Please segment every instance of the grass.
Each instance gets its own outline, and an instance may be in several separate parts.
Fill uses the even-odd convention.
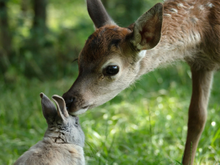
[[[129,88],[124,91],[111,101],[80,116],[80,122],[86,136],[85,152],[86,160],[89,165],[129,165],[137,165],[174,164],[179,165],[181,161],[185,141],[187,126],[187,111],[190,99],[191,88],[190,73],[189,69],[186,65],[178,64],[177,66],[173,66],[166,69],[160,69],[146,75],[140,80]],[[14,83],[1,83],[0,86],[1,95],[0,100],[0,146],[1,150],[0,155],[0,164],[5,165],[10,165],[24,152],[31,146],[41,140],[47,127],[46,122],[42,114],[39,93],[43,92],[51,97],[54,94],[62,95],[71,85],[76,77],[75,73],[73,77],[67,77],[63,76],[56,80],[50,80],[40,81],[36,79],[28,80],[21,77]],[[220,74],[216,73],[208,111],[208,119],[197,150],[195,165],[211,165],[220,163],[220,103],[220,93],[219,88]]]
[[[80,122],[86,136],[85,152],[86,160],[89,165],[159,165],[166,165],[170,164],[179,165],[181,161],[183,152],[187,128],[187,113],[190,100],[191,90],[190,72],[188,67],[184,64],[180,64],[164,69],[160,69],[148,74],[144,76],[132,86],[121,93],[111,101],[80,116]],[[77,68],[73,68],[73,73],[71,77],[65,76],[62,70],[53,77],[57,80],[48,79],[41,81],[37,79],[27,79],[17,73],[17,68],[13,67],[6,76],[10,82],[0,82],[0,89],[1,93],[0,102],[0,165],[11,165],[16,159],[33,145],[43,138],[47,125],[42,113],[39,94],[43,92],[50,97],[54,94],[62,95],[72,84],[76,77]],[[90,20],[92,32],[92,24],[87,12],[84,1],[71,1],[59,3],[62,1],[51,1],[48,7],[48,26],[55,32],[60,32],[60,29],[75,29],[80,26],[80,32],[73,33],[65,46],[79,45],[80,49],[87,38],[89,33],[82,23]],[[195,165],[216,165],[220,163],[220,93],[219,89],[220,73],[216,73],[210,100],[208,111],[208,117],[205,129],[202,135],[197,151]],[[15,5],[12,1],[9,7],[12,19],[15,25],[16,19],[20,14],[20,4]],[[25,19],[27,25],[21,29],[14,25],[16,29],[21,31],[24,37],[28,37],[32,16]],[[45,53],[54,59],[54,53],[48,49]],[[49,67],[57,67],[57,64],[50,63]],[[17,45],[23,38],[15,39]],[[62,58],[67,57],[67,53],[64,51]],[[114,8],[112,12],[116,12]],[[20,59],[19,62],[24,63]],[[68,68],[70,64],[66,64]],[[153,1],[152,4],[157,2]]]

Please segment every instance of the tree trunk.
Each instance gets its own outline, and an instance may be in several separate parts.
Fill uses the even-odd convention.
[[[47,29],[46,23],[47,15],[46,11],[47,5],[47,0],[33,0],[33,5],[34,15],[32,29],[38,32],[42,33],[43,36],[46,31]]]
[[[7,0],[0,0],[0,64],[1,64],[0,68],[3,73],[6,71],[9,65],[9,57],[11,50],[11,37],[10,30],[8,22],[7,5]]]
[[[9,27],[8,21],[7,6],[7,0],[0,0],[0,42],[2,46],[4,52],[8,55],[11,49],[11,37]]]

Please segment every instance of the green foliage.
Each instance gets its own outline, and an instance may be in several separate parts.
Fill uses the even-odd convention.
[[[63,1],[57,0],[50,1],[48,7],[48,21],[47,19],[48,30],[45,35],[38,31],[31,31],[33,11],[29,0],[24,2],[27,2],[25,10],[20,10],[21,0],[12,0],[8,2],[10,30],[13,37],[11,55],[1,57],[0,76],[0,89],[1,93],[0,102],[0,146],[1,150],[0,155],[0,164],[7,165],[11,165],[21,154],[27,150],[38,141],[42,139],[47,126],[42,114],[39,95],[41,91],[50,96],[57,94],[62,95],[71,86],[77,75],[78,70],[76,63],[72,63],[72,60],[77,57],[87,38],[94,30],[92,22],[89,17],[86,10],[85,2],[81,0],[67,0]],[[86,137],[85,153],[88,164],[93,165],[116,164],[125,165],[132,164],[143,165],[147,164],[151,165],[158,164],[180,164],[185,142],[188,104],[190,100],[191,86],[189,70],[185,65],[178,65],[178,66],[153,72],[145,76],[133,86],[123,92],[113,100],[80,116],[80,122],[85,133]],[[219,72],[216,76],[210,101],[207,124],[201,138],[197,152],[196,159],[196,164],[216,164],[220,162],[220,129],[219,115],[220,113],[218,83],[220,78]],[[104,1],[110,14],[119,25],[126,26],[134,22],[141,14],[149,9],[157,1],[150,1],[146,0],[138,1],[128,1],[124,0],[120,1],[113,0],[111,1]]]
[[[121,26],[125,27],[135,22],[137,19],[139,17],[145,12],[151,8],[149,7],[151,7],[158,2],[161,2],[161,0],[154,0],[156,1],[148,0],[133,0],[127,1],[129,0],[112,1],[108,1],[106,0],[105,6],[109,7],[108,8],[108,11],[109,13],[116,22],[118,24]],[[138,10],[133,10],[136,9]]]
[[[71,72],[70,68],[66,67],[66,63],[70,63],[77,57],[83,46],[88,36],[94,31],[92,22],[88,22],[89,17],[86,14],[86,7],[84,3],[77,1],[71,2],[71,5],[63,3],[61,3],[61,6],[54,2],[50,3],[48,8],[48,27],[46,31],[42,30],[42,28],[36,29],[38,28],[33,29],[32,26],[33,11],[31,9],[31,3],[28,1],[24,1],[28,4],[23,5],[25,9],[21,11],[19,7],[21,5],[16,1],[11,1],[8,5],[8,9],[10,26],[13,38],[12,49],[9,56],[1,56],[1,46],[0,49],[1,64],[0,69],[3,75],[1,75],[5,81],[16,81],[19,74],[29,78],[37,78],[42,80],[49,77],[56,79],[58,75],[65,73],[65,76]],[[64,7],[66,9],[65,16],[62,12]]]
[[[32,28],[34,14],[31,1],[18,1],[14,0],[7,3],[9,16],[8,21],[10,26],[10,30],[12,38],[12,44],[10,52],[10,55],[1,57],[1,53],[2,49],[0,48],[1,65],[0,68],[3,77],[5,81],[12,81],[11,79],[16,80],[17,75],[23,75],[29,78],[38,78],[42,80],[47,77],[56,78],[56,75],[65,73],[66,75],[72,71],[65,65],[77,57],[83,46],[88,36],[94,31],[92,22],[89,17],[86,10],[86,5],[84,1],[69,1],[71,0],[61,1],[57,0],[49,2],[47,8],[47,31],[41,29],[43,28],[35,29]],[[145,0],[137,1],[128,1],[124,0],[120,1],[103,1],[106,6],[109,13],[119,25],[126,26],[134,22],[141,14],[149,9],[155,2]]]

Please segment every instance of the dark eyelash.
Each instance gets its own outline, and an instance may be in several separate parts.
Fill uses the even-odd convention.
[[[72,60],[72,63],[79,60],[77,59],[79,58],[76,58]]]

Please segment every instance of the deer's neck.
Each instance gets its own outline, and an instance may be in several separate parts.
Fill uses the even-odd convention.
[[[203,28],[207,18],[207,12],[213,7],[211,2],[205,1],[196,1],[192,2],[177,0],[175,1],[166,1],[164,4],[164,10],[162,31],[162,35],[160,43],[154,48],[146,51],[146,56],[142,59],[141,63],[141,67],[140,74],[145,74],[143,73],[149,72],[160,66],[166,65],[176,61],[182,61],[186,59],[192,59],[198,52],[200,50],[199,47],[202,41]]]

